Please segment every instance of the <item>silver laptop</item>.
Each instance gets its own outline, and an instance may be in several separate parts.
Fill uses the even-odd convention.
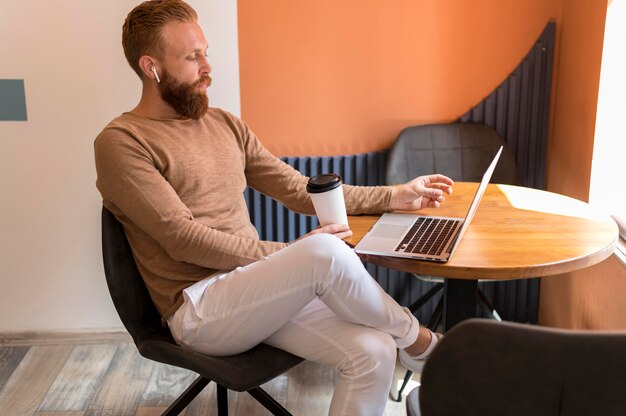
[[[487,187],[503,149],[501,146],[496,155],[484,174],[465,218],[457,218],[388,213],[383,214],[371,229],[355,247],[357,253],[411,258],[441,262],[448,262],[468,228]]]

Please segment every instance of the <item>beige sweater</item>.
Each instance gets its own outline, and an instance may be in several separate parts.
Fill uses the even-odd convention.
[[[126,113],[112,121],[95,140],[95,157],[97,173],[97,186],[103,198],[103,204],[122,222],[140,272],[146,284],[152,299],[165,321],[182,304],[182,289],[214,273],[247,265],[285,247],[285,243],[259,240],[255,227],[251,224],[244,197],[244,189],[249,186],[279,201],[291,210],[308,215],[315,214],[306,190],[307,178],[269,153],[245,124],[235,116],[218,109],[211,109],[201,120],[154,120]],[[366,187],[344,186],[347,210],[350,214],[377,213],[388,209],[391,197],[390,187]]]

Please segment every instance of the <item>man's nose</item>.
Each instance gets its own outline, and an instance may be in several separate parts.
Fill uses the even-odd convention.
[[[212,71],[212,66],[210,65],[207,57],[203,57],[203,62],[200,69],[202,73],[210,74]]]

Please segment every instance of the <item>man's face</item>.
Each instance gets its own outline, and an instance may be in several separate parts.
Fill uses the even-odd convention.
[[[211,84],[211,79],[209,75],[212,69],[207,60],[206,53],[208,46],[201,29],[197,23],[171,23],[164,26],[163,41],[163,54],[160,77],[162,82],[157,85],[163,99],[169,104],[181,115],[189,118],[198,119],[205,114],[208,108],[208,98],[206,90]]]
[[[198,119],[204,115],[208,109],[208,96],[205,89],[211,84],[211,78],[207,75],[203,75],[196,82],[190,83],[184,83],[176,81],[175,77],[171,75],[169,71],[164,68],[161,75],[161,81],[158,85],[159,90],[163,99],[181,115],[187,118]]]

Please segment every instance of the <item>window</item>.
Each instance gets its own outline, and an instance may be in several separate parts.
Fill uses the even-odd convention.
[[[590,203],[596,207],[605,211],[614,217],[620,228],[621,244],[617,254],[626,264],[626,190],[624,172],[626,172],[626,75],[626,55],[623,48],[626,43],[626,0],[613,0],[609,5],[607,11],[596,120],[596,124],[590,194]]]

